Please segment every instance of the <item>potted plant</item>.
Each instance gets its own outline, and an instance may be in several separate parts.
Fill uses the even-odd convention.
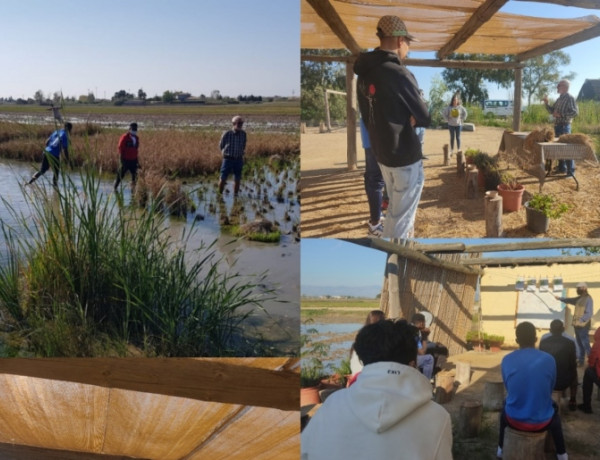
[[[321,380],[325,378],[327,374],[327,367],[323,363],[322,358],[328,355],[330,344],[315,340],[318,330],[314,328],[308,328],[304,334],[301,334],[301,356],[302,360],[301,364],[300,379],[301,395],[300,400],[302,407],[308,405],[321,403],[319,392],[321,389]]]
[[[524,189],[523,185],[518,183],[515,177],[511,174],[507,172],[503,172],[500,176],[500,183],[497,187],[498,193],[503,197],[503,211],[507,212],[518,211],[520,210]]]
[[[464,154],[465,156],[465,160],[466,164],[473,164],[473,160],[475,156],[476,155],[481,152],[479,150],[471,148],[470,148],[466,150]]]
[[[484,344],[484,335],[482,332],[475,330],[471,330],[467,332],[466,337],[467,347],[468,349],[483,350]]]
[[[480,151],[473,156],[473,163],[477,168],[479,172],[478,180],[478,184],[480,188],[486,188],[486,175],[488,175],[492,178],[497,178],[494,180],[498,180],[497,163],[497,159],[492,157],[488,154]],[[495,190],[496,186],[493,187]]]
[[[500,351],[500,348],[504,342],[504,336],[500,335],[489,334],[485,334],[485,341],[486,345],[490,350],[491,351]]]
[[[528,202],[525,202],[527,227],[534,233],[543,233],[547,232],[549,225],[550,218],[558,218],[564,214],[569,208],[567,204],[557,202],[553,196],[547,194],[535,193]]]

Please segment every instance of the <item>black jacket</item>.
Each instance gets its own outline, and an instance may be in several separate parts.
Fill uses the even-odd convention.
[[[427,106],[421,95],[414,75],[401,64],[398,56],[394,52],[377,49],[360,55],[354,65],[354,71],[358,76],[357,95],[361,116],[367,128],[373,152],[378,162],[390,167],[397,167],[410,165],[422,160],[422,149],[418,137],[410,123],[410,114],[417,120],[416,126],[425,127],[429,126],[431,119]]]
[[[557,370],[554,390],[563,390],[571,386],[572,382],[577,379],[576,349],[574,341],[561,335],[554,335],[554,334],[540,341],[539,349],[552,355],[555,359]]]

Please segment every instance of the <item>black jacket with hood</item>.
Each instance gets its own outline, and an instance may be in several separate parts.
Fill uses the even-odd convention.
[[[422,150],[420,141],[410,122],[411,114],[417,121],[416,126],[425,127],[429,126],[431,119],[427,106],[421,95],[414,75],[403,65],[395,52],[376,49],[374,51],[362,53],[355,62],[354,71],[358,76],[357,95],[361,116],[367,128],[373,152],[378,162],[390,167],[399,167],[414,164],[422,159]]]

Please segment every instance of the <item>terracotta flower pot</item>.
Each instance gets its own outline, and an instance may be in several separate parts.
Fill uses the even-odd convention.
[[[320,385],[316,386],[301,388],[300,402],[301,408],[308,405],[312,405],[321,403],[319,394],[319,390],[321,389]]]
[[[501,184],[497,186],[498,192],[503,199],[503,211],[508,212],[519,211],[521,206],[524,189],[523,185],[519,184],[515,190],[509,189],[505,184]]]

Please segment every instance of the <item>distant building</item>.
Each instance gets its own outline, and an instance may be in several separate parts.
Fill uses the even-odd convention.
[[[600,100],[600,79],[586,79],[577,97],[577,101],[596,100]]]

